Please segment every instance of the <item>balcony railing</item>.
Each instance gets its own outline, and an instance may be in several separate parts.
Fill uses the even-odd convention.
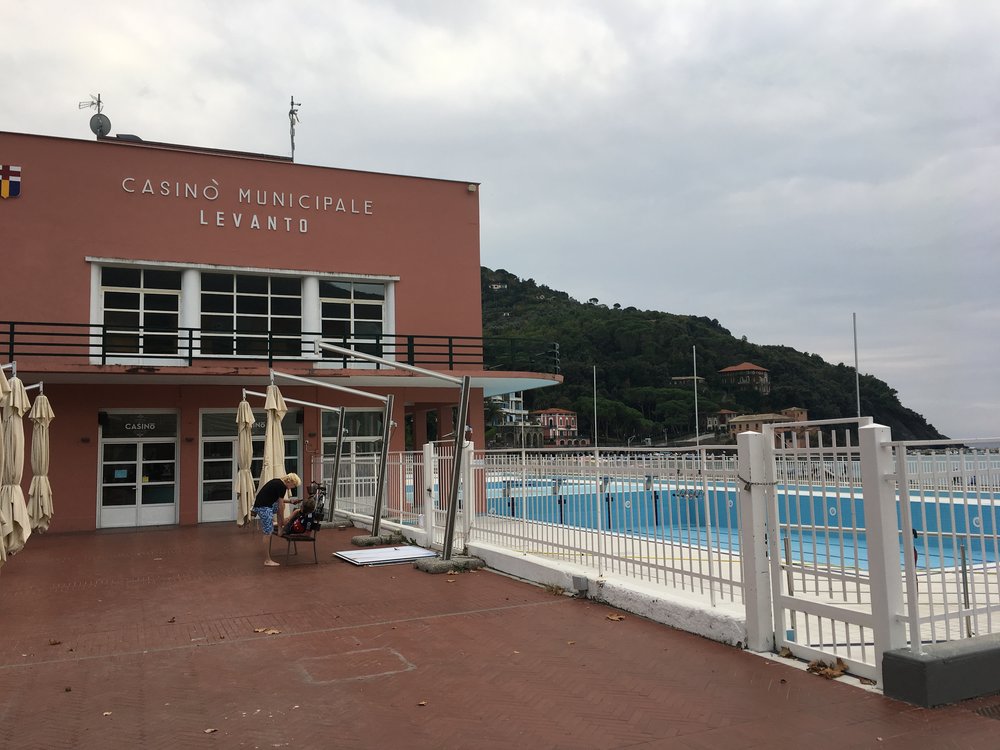
[[[189,366],[199,361],[216,360],[266,361],[269,367],[276,362],[309,360],[346,366],[345,360],[327,352],[318,355],[314,344],[319,340],[411,365],[446,370],[475,368],[515,371],[558,372],[558,351],[551,342],[524,338],[491,338],[439,335],[398,334],[345,338],[323,338],[319,332],[304,332],[293,335],[260,330],[223,331],[181,327],[170,329],[56,322],[0,321],[0,359],[29,361],[33,358],[67,358],[95,365],[131,364],[163,366]]]

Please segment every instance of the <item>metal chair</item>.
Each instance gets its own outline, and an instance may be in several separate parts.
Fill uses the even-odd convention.
[[[273,534],[269,542],[269,555],[275,538],[286,541],[285,561],[287,565],[288,560],[291,555],[297,555],[297,546],[299,543],[312,545],[314,558],[314,564],[318,564],[318,554],[316,548],[316,539],[321,527],[318,525],[308,532],[289,534]]]

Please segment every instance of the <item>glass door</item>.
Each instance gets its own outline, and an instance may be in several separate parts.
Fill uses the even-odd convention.
[[[201,418],[201,486],[199,516],[200,522],[234,521],[237,517],[238,507],[235,491],[235,482],[239,468],[237,428],[234,410],[203,412]],[[285,471],[301,474],[299,460],[299,421],[295,411],[290,411],[282,421],[285,449]],[[266,415],[262,408],[253,409],[255,420],[252,429],[252,443],[253,451],[250,469],[256,487],[259,481],[263,455]]]
[[[177,464],[176,415],[167,413],[151,414],[120,413],[112,414],[102,412],[100,416],[101,429],[99,507],[98,528],[107,528],[173,524],[177,522]]]

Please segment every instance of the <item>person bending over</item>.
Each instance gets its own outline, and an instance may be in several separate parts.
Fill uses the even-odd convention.
[[[269,549],[271,536],[274,530],[274,516],[278,509],[279,503],[288,491],[297,488],[302,482],[296,473],[288,473],[282,477],[272,479],[261,486],[257,494],[253,508],[260,522],[263,539],[265,559],[264,566],[278,566],[279,564],[271,558]]]

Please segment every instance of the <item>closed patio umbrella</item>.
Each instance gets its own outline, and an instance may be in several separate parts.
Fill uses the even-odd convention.
[[[266,416],[264,449],[261,473],[258,480],[257,491],[265,483],[276,477],[281,477],[285,475],[284,440],[281,422],[288,410],[278,387],[272,384],[266,390],[265,406]]]
[[[48,476],[49,464],[49,424],[55,416],[48,399],[44,393],[40,393],[34,402],[28,415],[33,425],[32,435],[31,460],[32,478],[28,495],[28,512],[31,528],[40,532],[46,531],[50,524],[53,513],[52,491]]]
[[[252,460],[252,428],[254,421],[254,416],[248,401],[244,398],[239,404],[236,417],[238,432],[238,442],[237,451],[238,473],[234,487],[237,498],[237,525],[242,526],[249,522],[251,510],[255,497],[255,489],[252,474],[250,469]]]
[[[3,429],[2,408],[6,401],[7,396],[10,392],[10,388],[3,369],[0,369],[0,477],[2,477],[4,463],[3,454]],[[0,568],[6,560],[6,550],[3,537],[3,530],[10,522],[4,507],[0,504]]]
[[[264,448],[261,472],[258,482],[257,491],[267,482],[276,477],[281,477],[285,476],[284,439],[281,421],[288,410],[279,389],[276,385],[272,384],[267,387],[265,398],[265,407],[266,415]],[[279,503],[279,519],[283,520],[283,504]]]
[[[3,369],[0,369],[0,476],[2,473],[4,464],[2,447],[3,441],[3,431],[2,408],[7,396],[11,390]],[[0,508],[0,519],[2,519],[2,508]],[[4,559],[0,556],[0,560]]]
[[[24,451],[23,417],[30,407],[30,402],[22,382],[16,376],[9,380],[11,390],[4,400],[2,411],[3,431],[2,451],[4,458],[3,470],[0,475],[0,527],[5,555],[15,554],[22,549],[31,533],[31,529],[23,492],[20,485],[23,473]]]

